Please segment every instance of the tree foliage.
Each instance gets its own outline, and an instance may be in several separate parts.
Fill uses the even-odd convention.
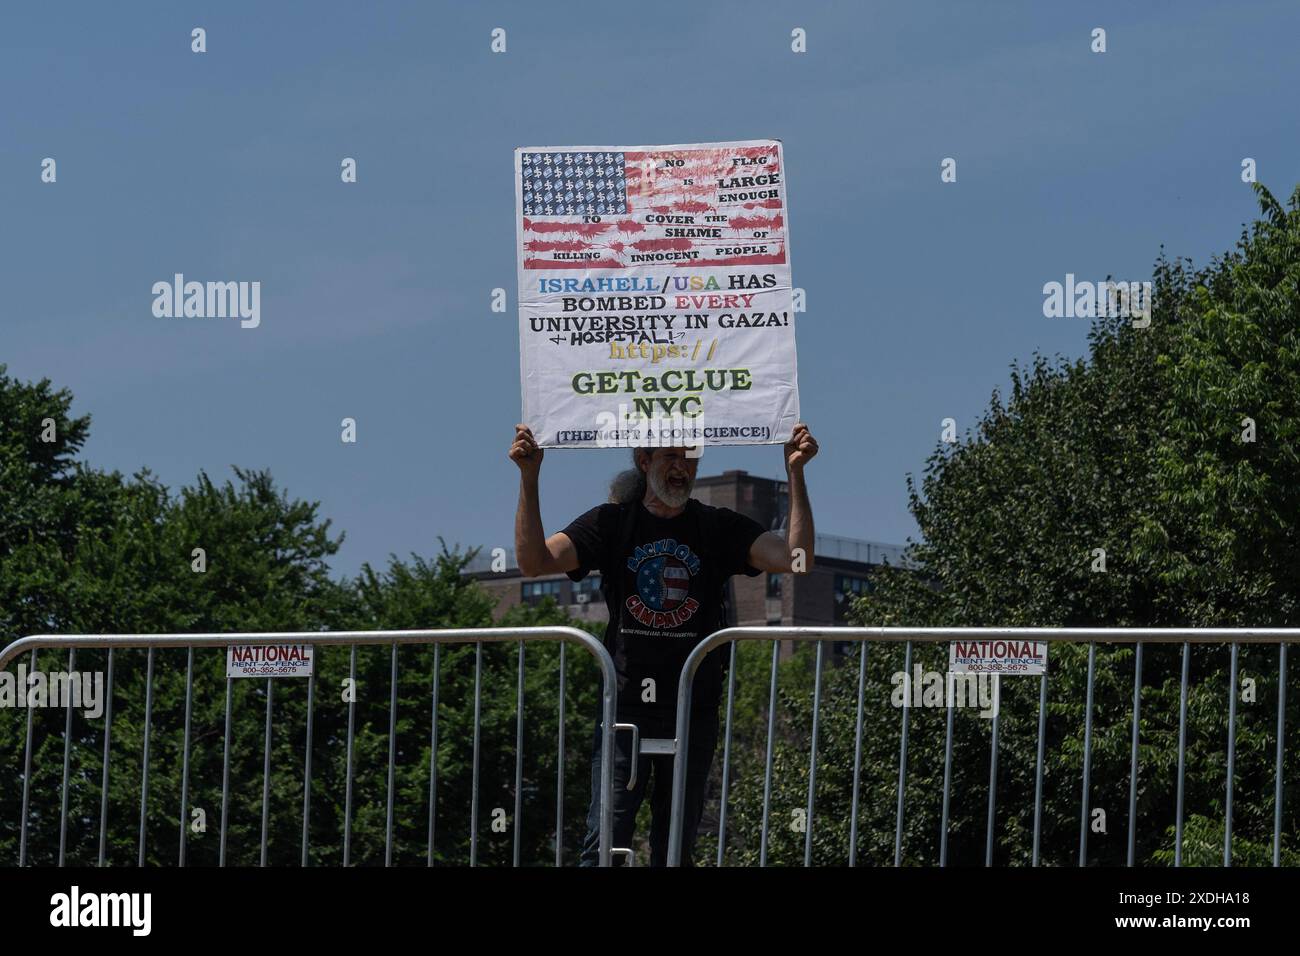
[[[1285,210],[1260,186],[1261,215],[1233,250],[1200,269],[1161,256],[1154,273],[1154,313],[1147,329],[1120,318],[1095,319],[1086,358],[1070,361],[1039,356],[1012,366],[1008,393],[995,392],[978,424],[956,443],[936,447],[919,483],[908,477],[909,501],[922,534],[908,554],[917,570],[885,569],[855,610],[861,624],[927,626],[1296,626],[1300,469],[1300,189]],[[1229,648],[1197,645],[1191,648],[1187,727],[1185,863],[1221,862],[1225,822],[1229,693],[1238,694],[1233,818],[1234,856],[1241,862],[1271,862],[1279,652],[1277,645],[1241,645],[1238,678],[1255,682],[1253,703],[1229,686]],[[1041,843],[1044,864],[1071,865],[1079,861],[1088,647],[1054,645],[1050,653]],[[1144,647],[1135,840],[1138,863],[1173,861],[1182,645]],[[1105,813],[1105,833],[1087,821],[1087,860],[1120,865],[1126,861],[1135,648],[1099,643],[1096,658],[1089,807]],[[868,655],[858,860],[893,862],[901,714],[889,701],[891,675],[903,669],[904,648],[873,645]],[[1026,864],[1032,859],[1039,682],[1031,678],[1005,678],[1000,721],[994,861]],[[857,697],[857,657],[826,675],[820,718],[813,862],[842,864],[848,857]],[[939,860],[946,711],[913,709],[910,726],[902,848],[905,863],[934,864]],[[983,863],[986,841],[991,723],[960,710],[955,715],[948,858],[951,863]],[[810,700],[804,689],[781,712],[769,863],[803,862],[803,834],[790,829],[791,813],[807,802]],[[746,730],[732,812],[735,860],[755,860],[761,834],[762,735]],[[1291,743],[1283,806],[1283,858],[1295,861],[1300,802]],[[914,664],[944,672],[947,647],[915,646]],[[1289,695],[1287,721],[1292,742],[1300,718],[1300,695]]]
[[[91,421],[73,415],[68,391],[15,381],[0,369],[0,647],[26,634],[200,632],[484,627],[492,623],[493,599],[461,572],[471,555],[443,547],[433,558],[392,559],[382,571],[366,565],[355,578],[332,579],[327,562],[341,544],[314,504],[292,499],[265,473],[234,469],[234,480],[218,484],[204,474],[174,493],[144,470],[131,478],[92,469],[77,458]],[[186,830],[187,862],[214,865],[219,860],[226,709],[225,653],[219,649],[197,649],[194,662],[187,808],[182,809],[187,652],[159,650],[153,656],[145,862],[170,865],[179,859],[181,827],[203,810],[206,831]],[[53,864],[59,851],[65,710],[2,708],[0,717],[0,859],[18,861],[27,713],[34,724],[27,859],[33,864]],[[388,845],[388,766],[392,647],[359,646],[353,738],[350,858],[353,865],[382,864]],[[482,647],[478,859],[485,864],[511,862],[515,829],[517,644]],[[392,862],[423,865],[428,851],[433,647],[399,647],[393,786]],[[434,863],[467,863],[471,830],[475,646],[443,647],[440,656]],[[320,650],[313,692],[310,862],[321,866],[342,863],[348,771],[348,709],[342,683],[350,674],[350,647]],[[114,651],[105,857],[110,866],[134,863],[139,856],[148,651]],[[526,652],[521,863],[554,862],[558,717],[558,646],[533,644]],[[231,724],[226,836],[228,865],[257,864],[261,856],[267,681],[231,680]],[[273,685],[268,863],[297,863],[301,853],[307,721],[307,680],[278,680]],[[581,649],[567,653],[564,850],[571,863],[581,842],[589,794],[589,734],[598,692],[597,671]],[[70,864],[98,861],[105,721],[77,713],[72,722],[66,857]],[[517,626],[571,623],[552,603],[511,609],[503,623]],[[81,650],[74,659],[77,671],[107,671],[107,651]],[[46,650],[36,660],[42,671],[64,670],[69,661]],[[493,810],[503,809],[506,831],[492,830]],[[194,570],[194,548],[205,550],[206,570]]]

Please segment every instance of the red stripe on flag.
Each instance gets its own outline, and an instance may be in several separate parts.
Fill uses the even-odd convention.
[[[612,259],[590,260],[558,261],[542,259],[525,259],[524,264],[524,269],[624,269],[623,263]]]
[[[593,236],[615,227],[613,223],[538,222],[525,217],[523,221],[524,230],[539,233],[564,232],[572,232],[582,236]]]

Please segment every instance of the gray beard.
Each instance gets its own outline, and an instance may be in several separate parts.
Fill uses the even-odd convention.
[[[693,487],[690,483],[680,492],[673,491],[666,483],[662,482],[658,474],[652,472],[647,475],[648,483],[652,492],[665,504],[673,508],[683,507],[689,499]]]

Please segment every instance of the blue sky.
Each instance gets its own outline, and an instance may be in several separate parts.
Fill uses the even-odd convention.
[[[292,495],[316,501],[348,538],[333,565],[341,573],[448,542],[510,546],[518,472],[504,456],[520,413],[511,153],[516,145],[633,145],[776,137],[785,143],[794,283],[808,294],[798,328],[801,409],[823,448],[808,475],[819,531],[900,543],[917,530],[906,508],[905,474],[919,472],[949,416],[965,431],[1018,357],[1084,354],[1086,320],[1044,318],[1042,284],[1066,277],[1147,279],[1160,249],[1201,262],[1231,246],[1256,207],[1239,165],[1254,157],[1261,180],[1283,199],[1300,179],[1300,129],[1294,121],[1300,7],[1293,3],[714,3],[665,1],[653,3],[49,3],[0,6],[0,277],[5,289],[0,358],[13,376],[67,385],[93,420],[88,461],[129,473],[145,465],[175,488],[204,471],[225,480],[232,465],[269,468]],[[153,318],[151,285],[178,272],[197,279],[261,281],[262,324]],[[543,466],[542,503],[548,532],[604,498],[604,478],[624,463],[620,451],[553,450]],[[778,447],[708,449],[700,473],[736,468],[775,477],[783,473]],[[342,157],[358,160],[359,183],[340,183]],[[490,312],[492,288],[508,289],[511,311]],[[358,443],[339,442],[341,418],[357,419]],[[42,158],[57,159],[58,184],[40,183]],[[206,28],[208,53],[190,52],[192,27]],[[942,158],[957,159],[957,183],[940,183]],[[1092,28],[1107,29],[1107,53],[1090,52]],[[792,28],[806,29],[808,53],[790,52]],[[489,51],[494,27],[507,30],[508,53]]]

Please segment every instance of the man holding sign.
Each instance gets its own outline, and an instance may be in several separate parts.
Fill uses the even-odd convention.
[[[698,464],[698,449],[655,447],[633,449],[634,470],[615,477],[609,502],[580,515],[561,532],[546,537],[540,518],[539,473],[544,451],[527,425],[518,425],[509,455],[522,472],[515,533],[516,559],[525,577],[564,572],[575,582],[597,569],[610,615],[604,641],[615,661],[618,684],[618,721],[638,724],[644,741],[633,790],[627,790],[632,758],[630,734],[617,735],[614,748],[614,844],[630,847],[637,813],[652,776],[651,866],[666,865],[673,764],[672,754],[645,755],[646,739],[675,737],[677,679],[688,654],[702,639],[723,626],[724,591],[732,574],[803,573],[812,566],[814,528],[803,468],[816,454],[819,445],[801,422],[783,448],[791,500],[786,540],[730,509],[706,506],[690,497]],[[683,860],[689,866],[717,737],[725,649],[720,648],[706,657],[695,679],[684,826]],[[594,866],[598,858],[599,789],[602,728],[598,717],[593,742],[593,793],[581,863]]]
[[[514,151],[522,418],[509,454],[522,471],[516,526],[516,557],[524,577],[564,572],[576,581],[598,570],[610,616],[604,639],[617,667],[619,720],[639,726],[642,752],[632,755],[630,733],[614,741],[614,837],[616,847],[630,847],[636,816],[653,773],[651,865],[667,863],[676,691],[682,665],[698,642],[725,625],[725,593],[732,574],[803,572],[811,566],[814,532],[802,470],[818,449],[799,414],[785,170],[782,143],[771,139],[661,146],[527,147]],[[701,445],[778,443],[784,440],[791,503],[787,541],[730,509],[709,507],[691,499]],[[592,509],[549,538],[544,535],[538,503],[538,472],[546,447],[632,447],[634,468],[614,479],[609,503]],[[683,849],[689,863],[717,737],[724,651],[720,648],[702,662],[694,687]],[[598,717],[593,748],[593,798],[581,862],[593,866],[598,860],[599,789],[602,728]],[[627,789],[635,759],[635,787]]]

